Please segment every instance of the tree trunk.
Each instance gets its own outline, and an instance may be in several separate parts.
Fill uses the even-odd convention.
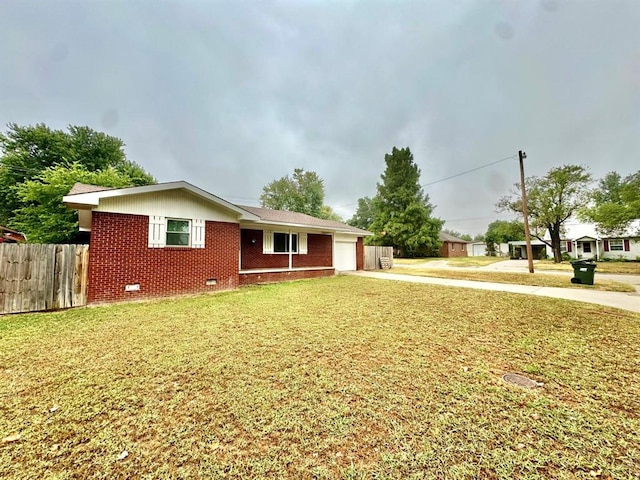
[[[551,238],[551,245],[554,257],[554,263],[559,263],[562,261],[561,244],[560,237],[561,233],[559,224],[554,224],[548,226],[549,233]]]

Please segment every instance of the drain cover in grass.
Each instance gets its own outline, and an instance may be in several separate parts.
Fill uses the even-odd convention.
[[[503,380],[509,383],[526,388],[535,388],[538,386],[537,382],[521,375],[512,373],[508,373],[503,375]]]

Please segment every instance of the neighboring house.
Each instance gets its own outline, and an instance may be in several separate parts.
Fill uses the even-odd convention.
[[[441,243],[441,246],[439,250],[439,257],[467,257],[467,241],[461,239],[442,231],[439,234],[439,239]]]
[[[67,207],[78,210],[80,230],[90,231],[88,299],[90,303],[229,289],[249,284],[334,275],[336,271],[362,269],[364,262],[363,238],[371,233],[339,222],[318,219],[304,214],[235,205],[186,182],[172,182],[146,186],[115,189],[76,184],[63,201]]]
[[[600,235],[597,231],[595,225],[578,223],[567,224],[565,232],[561,239],[561,252],[574,259],[593,259],[597,260],[608,259],[618,259],[635,260],[640,257],[640,235],[632,233],[640,231],[640,224],[636,221],[627,232],[617,236]],[[532,246],[534,250],[534,258],[553,257],[553,252],[550,246],[539,240],[532,240]],[[509,242],[514,253],[513,258],[526,258],[525,242]],[[548,231],[543,239],[550,242]]]
[[[25,235],[19,232],[3,226],[0,226],[0,243],[21,243],[26,241]]]
[[[527,259],[526,241],[509,241],[510,253],[510,257],[513,259]],[[547,258],[547,245],[543,242],[536,239],[531,240],[532,255],[535,260]]]
[[[467,250],[468,256],[488,256],[487,246],[486,242],[469,242],[467,245]],[[509,243],[501,243],[495,245],[495,256],[504,257],[509,255]]]
[[[561,240],[561,250],[572,258],[601,260],[606,259],[618,259],[635,260],[640,257],[640,222],[634,222],[627,232],[617,235],[600,235],[597,231],[595,225],[589,224],[576,223],[567,225],[565,234]],[[551,257],[553,252],[548,248]]]

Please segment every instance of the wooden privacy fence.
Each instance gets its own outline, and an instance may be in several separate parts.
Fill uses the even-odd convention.
[[[0,248],[0,314],[51,310],[86,305],[89,245],[22,244],[13,244],[1,243]]]
[[[388,257],[393,263],[393,247],[389,246],[365,246],[364,255],[364,270],[375,270],[381,268],[381,263],[380,261],[381,257]]]

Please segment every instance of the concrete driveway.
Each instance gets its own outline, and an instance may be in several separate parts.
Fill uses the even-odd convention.
[[[640,275],[598,274],[596,268],[595,281],[599,278],[628,283],[635,287],[637,293],[612,292],[574,288],[564,288],[532,286],[440,278],[398,274],[381,271],[367,271],[349,272],[348,274],[389,280],[478,289],[508,292],[565,299],[597,304],[631,311],[640,313]],[[528,262],[524,260],[507,260],[480,267],[452,267],[447,265],[446,260],[432,261],[414,265],[402,265],[403,268],[424,268],[503,272],[522,273],[528,272]],[[573,275],[573,271],[550,271],[536,270],[536,273],[565,276],[568,282]]]
[[[477,270],[488,271],[501,272],[524,273],[528,273],[528,264],[527,260],[507,260],[476,268]],[[633,285],[638,293],[640,293],[640,275],[610,274],[605,274],[599,273],[596,266],[594,281],[597,282],[598,278],[603,279],[621,282]],[[559,275],[563,275],[570,279],[573,275],[573,271],[560,271],[536,270],[536,261],[534,261],[534,272],[542,274]]]

